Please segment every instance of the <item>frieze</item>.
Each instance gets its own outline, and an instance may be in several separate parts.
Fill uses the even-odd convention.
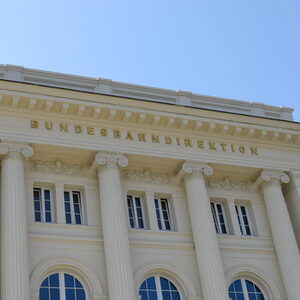
[[[253,186],[251,181],[246,181],[234,180],[229,177],[225,176],[227,177],[219,178],[207,178],[206,180],[206,184],[208,188],[220,189],[233,190],[246,191],[250,192],[253,191]]]
[[[148,169],[143,169],[145,170],[123,170],[122,173],[122,180],[129,180],[147,183],[157,184],[161,183],[166,184],[170,184],[171,182],[171,178],[169,174],[161,173],[156,173]]]
[[[60,160],[52,161],[30,160],[27,164],[26,169],[30,171],[33,171],[43,173],[51,173],[65,175],[81,175],[84,173],[85,169],[84,167],[80,165],[70,164],[63,162]]]

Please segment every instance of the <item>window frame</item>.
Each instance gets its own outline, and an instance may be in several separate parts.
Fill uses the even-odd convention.
[[[223,203],[219,201],[212,201],[210,202],[212,214],[217,235],[218,234],[227,235],[229,234],[229,230],[228,223],[227,221],[225,208]],[[222,232],[221,222],[220,219],[220,215],[217,209],[216,205],[220,205],[222,214],[224,221],[225,231],[227,232]],[[212,209],[212,205],[213,207],[215,209]]]
[[[59,292],[60,300],[66,300],[66,293],[65,276],[64,276],[65,274],[71,276],[75,279],[78,280],[82,287],[85,293],[85,300],[89,300],[89,293],[86,286],[82,280],[78,279],[77,276],[75,276],[67,271],[57,271],[59,272],[54,272],[50,274],[49,274],[45,277],[43,279],[40,283],[39,288],[39,300],[40,298],[40,290],[45,279],[50,278],[50,276],[57,274],[58,274],[58,279],[59,284],[58,289],[59,287]]]
[[[249,297],[248,292],[249,294],[247,287],[246,281],[248,281],[250,282],[258,288],[262,294],[264,298],[264,300],[267,300],[265,291],[264,290],[261,286],[254,281],[248,278],[242,277],[241,278],[237,278],[233,280],[230,284],[228,288],[228,297],[229,295],[229,288],[235,281],[239,280],[241,281],[241,285],[244,298],[244,300],[249,300]]]
[[[184,299],[184,298],[180,289],[178,288],[177,283],[174,283],[173,280],[170,279],[166,276],[158,274],[154,274],[147,276],[141,283],[139,286],[139,292],[140,292],[142,284],[147,280],[152,277],[154,277],[155,283],[156,288],[157,300],[163,300],[163,290],[161,286],[160,278],[166,279],[167,280],[175,286],[177,292],[178,292],[180,299],[180,300]]]
[[[34,221],[38,223],[54,223],[54,208],[53,193],[51,188],[49,187],[35,186],[33,186],[33,203],[34,217]],[[39,221],[36,220],[36,215],[35,202],[38,200],[35,200],[35,191],[39,190],[39,195],[40,209],[39,213],[40,213],[41,220]],[[45,200],[45,191],[49,191],[49,198],[50,206],[50,210],[51,211],[46,210],[46,201],[48,201],[49,200]],[[47,221],[46,218],[46,213],[49,212],[50,212],[50,215],[51,221]]]
[[[67,225],[84,225],[84,217],[83,198],[83,194],[81,190],[75,189],[64,189],[64,203],[65,217],[65,221]],[[74,207],[74,200],[73,193],[75,193],[79,195],[79,204],[80,218],[81,222],[80,223],[76,223],[76,215]],[[65,199],[65,193],[69,193],[70,211],[71,212],[67,212],[71,215],[71,223],[67,223],[67,219],[66,215],[67,215],[65,204],[66,200]]]
[[[143,197],[138,195],[131,194],[127,194],[126,196],[127,204],[127,209],[128,215],[129,225],[131,229],[147,229],[145,215],[145,213]],[[140,201],[140,206],[142,214],[142,216],[141,218],[143,223],[143,227],[139,227],[139,219],[137,212],[136,199],[139,199]],[[133,217],[134,227],[132,227],[130,222],[131,216],[130,218],[129,212],[128,199],[130,199],[132,206],[131,206]]]
[[[155,213],[158,229],[161,231],[173,231],[175,230],[173,221],[173,217],[171,212],[170,201],[168,197],[164,197],[156,196],[154,198],[154,203]],[[161,201],[162,203],[162,201],[166,203],[167,210],[168,220],[165,219],[163,215],[163,211]],[[170,229],[167,229],[166,226],[166,221],[170,221],[169,222]],[[159,213],[160,219],[159,218],[158,220],[157,210]],[[163,228],[160,228],[159,224],[159,220],[160,220],[161,226]],[[158,209],[156,206],[156,200],[158,204]]]
[[[254,235],[253,228],[249,212],[248,205],[243,203],[235,203],[235,208],[236,216],[240,230],[240,234],[244,236],[252,236]],[[246,216],[250,233],[249,235],[247,232],[243,214],[241,208],[243,207],[245,208]]]

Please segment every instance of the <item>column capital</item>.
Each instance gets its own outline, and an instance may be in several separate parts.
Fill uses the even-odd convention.
[[[21,155],[26,158],[28,158],[32,156],[33,154],[33,149],[31,146],[27,145],[15,144],[11,143],[0,143],[0,155],[6,155],[6,157],[11,158],[21,158]]]
[[[198,162],[188,161],[183,163],[182,168],[183,171],[188,174],[197,174],[212,175],[213,173],[213,168],[207,164],[200,163]]]
[[[95,157],[95,162],[100,165],[105,165],[109,167],[114,167],[118,165],[121,167],[126,167],[128,164],[128,160],[124,155],[117,153],[107,153],[99,152]]]
[[[281,183],[288,183],[289,181],[289,177],[287,174],[280,170],[276,170],[266,169],[267,170],[263,170],[261,174],[261,180],[264,182],[271,183],[275,182],[280,184]]]

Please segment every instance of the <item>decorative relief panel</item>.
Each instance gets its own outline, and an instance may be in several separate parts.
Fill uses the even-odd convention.
[[[208,188],[222,189],[233,190],[246,191],[250,192],[253,191],[252,182],[250,181],[244,181],[234,180],[229,177],[225,177],[223,178],[210,178],[206,179],[206,184]]]
[[[83,166],[79,165],[70,164],[63,162],[59,160],[53,161],[48,161],[33,160],[29,161],[26,167],[27,170],[32,171],[44,173],[50,173],[66,175],[81,175],[84,173],[85,169]]]
[[[159,173],[155,173],[148,169],[144,169],[146,170],[123,170],[122,173],[122,179],[125,180],[130,180],[147,183],[153,183],[157,184],[161,183],[166,184],[170,184],[171,182],[171,178],[169,174]]]

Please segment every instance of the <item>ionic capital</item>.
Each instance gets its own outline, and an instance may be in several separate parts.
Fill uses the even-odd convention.
[[[283,171],[277,170],[264,170],[263,172],[262,170],[261,177],[262,181],[266,182],[279,183],[288,183],[289,181],[289,176],[285,173]]]
[[[210,166],[206,164],[202,164],[197,162],[186,162],[182,164],[182,169],[185,173],[190,174],[197,175],[195,174],[208,175],[212,175],[213,173],[213,168]]]
[[[5,155],[7,159],[8,158],[22,158],[22,155],[24,158],[28,158],[32,156],[33,154],[33,149],[31,146],[27,145],[14,144],[4,143],[0,143],[0,155]]]
[[[112,153],[105,153],[99,152],[95,157],[95,162],[100,165],[104,165],[108,167],[117,167],[115,166],[126,167],[128,164],[128,159],[124,156],[122,154]]]

